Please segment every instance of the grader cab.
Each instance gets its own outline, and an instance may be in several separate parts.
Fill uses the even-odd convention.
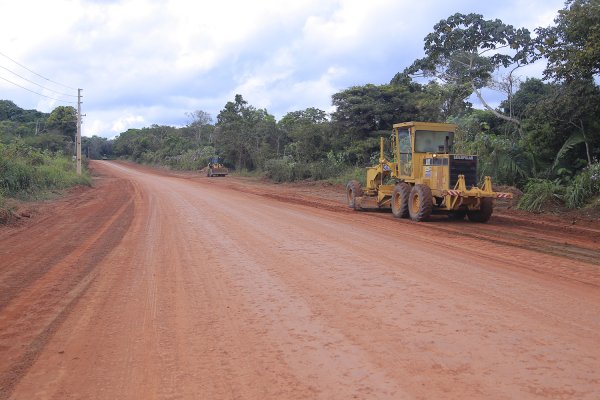
[[[470,221],[487,222],[492,215],[494,198],[512,198],[511,193],[499,193],[492,190],[491,177],[485,176],[482,186],[478,186],[477,163],[477,156],[455,154],[453,147],[456,125],[450,124],[423,122],[407,122],[393,125],[391,140],[392,161],[386,159],[384,149],[384,138],[380,139],[380,153],[379,164],[367,168],[366,179],[366,187],[362,188],[358,181],[350,181],[346,188],[348,205],[355,210],[390,208],[394,216],[400,218],[410,218],[416,221],[427,220],[432,213],[446,214],[453,218],[462,219],[467,216]]]

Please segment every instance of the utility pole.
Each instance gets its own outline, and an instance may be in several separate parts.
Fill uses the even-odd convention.
[[[77,124],[76,147],[76,160],[77,164],[76,169],[78,175],[82,175],[81,154],[81,97],[81,93],[82,89],[78,89],[78,93]]]

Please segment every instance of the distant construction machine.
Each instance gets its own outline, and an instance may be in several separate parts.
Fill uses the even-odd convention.
[[[210,177],[226,176],[229,172],[228,168],[227,168],[222,164],[222,160],[218,157],[214,157],[210,159],[210,160],[207,167],[207,176]]]
[[[348,183],[346,189],[348,206],[356,210],[391,208],[393,215],[398,218],[410,218],[415,221],[423,221],[428,219],[432,213],[448,215],[452,218],[463,219],[466,215],[471,222],[487,222],[492,215],[495,198],[512,198],[512,193],[493,192],[491,177],[485,176],[482,186],[478,186],[477,156],[453,154],[453,145],[456,126],[452,124],[425,122],[406,122],[393,125],[391,140],[391,149],[393,161],[386,160],[384,150],[384,138],[380,138],[380,153],[379,164],[366,169],[366,187],[362,188],[358,181],[353,180]]]

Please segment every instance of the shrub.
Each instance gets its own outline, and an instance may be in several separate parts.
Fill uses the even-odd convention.
[[[288,155],[280,159],[272,159],[265,162],[263,169],[267,177],[277,182],[287,182],[305,179],[320,180],[330,180],[340,176],[348,169],[347,162],[349,153],[345,152],[336,153],[330,150],[323,159],[316,161],[298,162]]]
[[[564,187],[560,185],[557,181],[553,181],[541,179],[532,179],[525,186],[524,194],[521,198],[518,204],[518,208],[528,211],[536,212],[540,212],[543,207],[551,205],[556,206],[561,205],[564,192]]]
[[[323,180],[337,176],[340,172],[338,166],[328,160],[314,162],[309,164],[308,167],[309,174],[311,179],[316,180]]]
[[[366,177],[365,168],[355,167],[345,167],[337,176],[327,179],[330,183],[337,184],[341,184],[346,185],[349,181],[354,180],[359,181],[364,186],[366,183]]]
[[[46,190],[63,189],[80,184],[88,185],[92,182],[88,172],[86,170],[81,176],[77,175],[75,165],[71,158],[59,154],[53,155],[46,151],[40,151],[21,144],[15,144],[8,146],[0,146],[0,191],[4,196],[13,197],[36,197],[37,194]]]
[[[310,178],[310,172],[307,164],[293,161],[291,158],[285,157],[285,158],[266,160],[264,168],[266,176],[276,182],[290,182]]]
[[[565,203],[568,208],[577,208],[581,207],[591,200],[592,198],[600,193],[600,163],[597,162],[590,165],[580,172],[573,180],[571,184],[567,186],[565,196]]]
[[[191,149],[179,155],[167,157],[164,162],[171,168],[181,170],[198,170],[207,166],[210,159],[216,155],[214,147],[208,146],[195,149]]]

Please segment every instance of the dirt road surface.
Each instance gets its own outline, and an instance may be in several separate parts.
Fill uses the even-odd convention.
[[[388,213],[355,213],[345,207],[340,192],[320,198],[313,192],[273,185],[252,185],[242,179],[179,175],[110,162],[93,162],[96,183],[44,208],[28,222],[0,229],[0,399],[596,399],[600,398],[600,227],[534,223],[509,216],[494,216],[488,225],[435,219],[427,224],[395,219]]]

